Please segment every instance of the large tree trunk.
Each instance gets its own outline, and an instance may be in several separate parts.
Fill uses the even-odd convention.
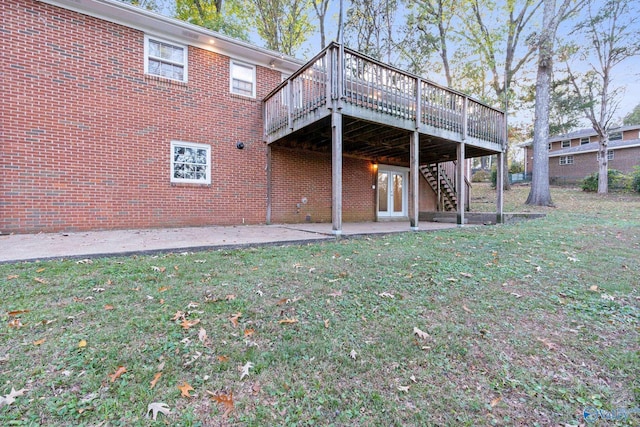
[[[602,136],[599,144],[598,181],[598,194],[607,194],[608,192],[608,132],[603,138]]]

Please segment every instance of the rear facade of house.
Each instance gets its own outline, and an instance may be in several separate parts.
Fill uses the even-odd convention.
[[[598,137],[593,129],[583,129],[578,131],[562,135],[557,135],[550,138],[548,143],[549,163],[549,176],[551,184],[574,184],[579,182],[587,176],[598,171],[599,147]],[[614,169],[627,174],[632,173],[635,166],[640,166],[640,125],[633,125],[615,129],[610,132],[607,157],[609,169]],[[531,172],[533,155],[532,146],[525,146],[525,167],[527,172]]]
[[[304,149],[304,144],[265,144],[263,98],[301,67],[303,62],[113,0],[6,0],[0,10],[4,57],[0,72],[3,82],[1,119],[0,194],[0,233],[22,233],[110,229],[252,224],[271,222],[330,222],[332,218],[332,153]],[[376,221],[390,213],[399,217],[407,217],[408,164],[380,164],[373,158],[346,154],[342,166],[342,215],[345,221]],[[422,176],[418,189],[420,211],[436,210],[439,205],[437,193]],[[383,201],[378,191],[381,175],[391,183]]]

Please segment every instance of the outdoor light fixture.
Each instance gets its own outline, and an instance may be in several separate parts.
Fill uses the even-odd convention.
[[[244,149],[245,145],[243,142],[237,142],[236,147],[236,148],[240,150]]]

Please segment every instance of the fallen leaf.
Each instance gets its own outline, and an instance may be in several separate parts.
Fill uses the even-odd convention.
[[[192,309],[198,308],[199,307],[199,303],[195,302],[191,301],[193,302],[190,302],[187,306],[187,308]]]
[[[108,304],[104,306],[104,310],[114,310],[114,306],[110,305],[108,305]]]
[[[385,298],[383,297],[390,298],[395,298],[395,296],[391,293],[385,291],[377,295],[379,296]]]
[[[578,262],[579,260],[577,258],[571,257],[567,257],[568,261],[573,262]]]
[[[298,323],[298,320],[295,318],[286,318],[278,321],[279,324],[293,324]]]
[[[218,358],[217,359],[221,362],[228,362],[230,358],[228,357],[230,356],[220,355],[216,357]]]
[[[411,375],[410,378],[411,381],[415,383],[417,383],[417,380],[415,376],[413,375]]]
[[[251,362],[247,362],[242,368],[240,380],[242,380],[244,377],[249,375],[249,370],[254,367],[254,364]]]
[[[159,288],[158,291],[159,292],[161,293],[166,291],[170,289],[169,287],[163,286]]]
[[[342,291],[340,290],[336,291],[335,291],[328,294],[329,296],[336,297],[342,296]]]
[[[261,387],[259,383],[257,381],[256,384],[255,382],[251,388],[252,394],[256,395],[260,393],[261,389]]]
[[[238,313],[240,312],[233,314],[229,319],[234,327],[237,327],[238,325],[238,320],[242,315],[242,313]]]
[[[92,264],[93,262],[92,260],[87,258],[88,259],[83,259],[76,261],[76,264]]]
[[[423,339],[427,339],[429,336],[429,334],[423,331],[416,327],[414,327],[413,332],[416,335],[420,338]]]
[[[207,339],[207,333],[205,329],[201,327],[198,334],[199,341],[204,344],[206,344],[205,343]]]
[[[183,320],[185,319],[186,313],[181,311],[177,311],[171,319],[172,321]]]
[[[168,415],[170,414],[170,410],[167,404],[159,402],[154,402],[148,405],[147,413],[147,417],[149,416],[149,412],[152,412],[152,417],[155,422],[156,419],[156,415],[157,417],[158,412],[165,414],[163,415]]]
[[[404,392],[408,392],[410,388],[410,386],[399,386],[396,388],[400,391]]]
[[[14,402],[16,397],[23,396],[24,394],[27,390],[23,388],[23,389],[18,390],[16,391],[12,386],[11,392],[8,394],[4,396],[0,396],[0,408],[4,405],[10,405]]]
[[[15,311],[11,311],[7,312],[7,315],[13,317],[14,317],[21,314],[28,313],[31,311],[29,310],[13,310]]]
[[[45,271],[46,270],[43,266],[43,268],[40,268],[35,271],[38,273],[40,273]]]
[[[33,342],[33,344],[37,346],[42,344],[47,340],[44,338]]]
[[[211,395],[211,400],[212,400],[225,406],[225,411],[222,416],[226,417],[234,409],[233,394],[231,391],[229,394],[219,393],[215,394],[207,390],[206,392]]]
[[[325,319],[324,322],[324,324],[325,328],[329,328],[330,324],[330,323],[329,319]]]
[[[277,305],[282,305],[287,303],[291,301],[290,300],[289,298],[283,298],[279,300],[276,304]]]
[[[181,392],[181,396],[184,397],[191,397],[190,393],[188,392],[192,391],[196,391],[192,388],[191,384],[190,386],[187,382],[185,382],[181,385],[177,386],[177,387]]]
[[[20,276],[18,275],[9,275],[8,277],[7,275],[7,280],[11,280],[16,279]]]
[[[188,329],[193,326],[198,325],[196,324],[200,323],[200,319],[188,320],[185,319],[181,324],[182,328],[184,329]]]
[[[546,338],[543,338],[537,337],[537,340],[541,342],[550,350],[556,350],[557,348],[557,346]]]
[[[83,348],[87,346],[87,341],[83,339],[81,340],[80,340],[78,344],[78,348]]]
[[[47,281],[43,279],[36,277],[35,276],[34,281],[35,281],[41,284],[47,284]]]
[[[469,313],[473,313],[474,312],[465,305],[462,305],[462,309],[467,312]]]
[[[178,265],[174,265],[174,270],[177,271],[179,270],[179,266]]]
[[[232,294],[228,294],[230,295],[226,295],[225,300],[230,301],[234,300],[235,298],[236,300],[236,296]]]
[[[494,407],[501,401],[502,397],[496,397],[498,398],[494,398],[490,403],[490,405],[492,408]]]
[[[357,352],[353,349],[352,349],[349,354],[349,355],[352,359],[356,360],[357,356]]]
[[[162,372],[157,372],[154,377],[152,381],[150,381],[150,388],[153,389],[162,375]]]
[[[453,282],[457,282],[458,280],[458,279],[451,277],[446,279],[448,280],[446,281]]]
[[[255,330],[253,329],[245,329],[244,334],[245,337],[248,337],[254,334],[255,332]]]
[[[9,327],[18,329],[23,326],[24,326],[19,318],[17,318],[8,322],[8,325]]]
[[[166,269],[166,267],[162,267],[152,266],[153,271],[160,272],[164,272]]]
[[[591,286],[590,286],[589,290],[594,292],[598,292],[598,287],[597,285],[593,285]]]
[[[461,272],[460,275],[468,278],[472,278],[473,276],[472,274],[464,272]]]
[[[108,376],[110,377],[112,383],[123,374],[128,371],[127,370],[124,366],[119,366],[115,372],[116,373],[114,373]]]

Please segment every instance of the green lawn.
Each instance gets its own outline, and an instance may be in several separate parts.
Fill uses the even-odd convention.
[[[0,405],[0,425],[120,426],[423,425],[582,425],[584,407],[609,410],[640,408],[640,196],[626,193],[602,197],[570,189],[552,189],[556,208],[532,209],[522,205],[529,189],[516,187],[505,195],[506,211],[546,211],[547,218],[510,225],[467,227],[431,233],[411,233],[296,246],[165,255],[0,265],[0,396],[25,389],[12,403]],[[474,183],[472,207],[490,206],[493,193]],[[156,421],[145,417],[149,403],[166,403],[171,413],[158,413]],[[638,413],[606,425],[638,425]]]

